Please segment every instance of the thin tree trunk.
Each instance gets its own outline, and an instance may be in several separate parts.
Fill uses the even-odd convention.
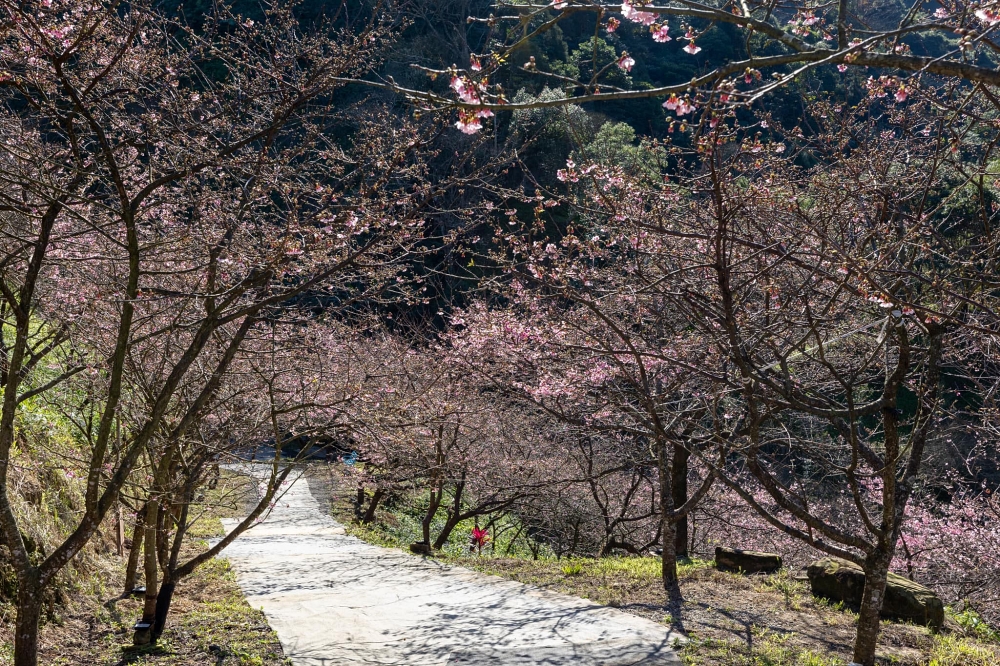
[[[359,482],[356,489],[355,508],[355,519],[362,522],[361,520],[362,514],[362,509],[365,503],[365,497],[366,497],[364,484]]]
[[[451,533],[461,520],[459,514],[453,512],[449,514],[445,524],[435,541],[433,545],[434,548],[440,550],[446,544]]]
[[[456,484],[454,489],[452,505],[445,524],[441,532],[436,539],[433,547],[439,550],[446,544],[451,533],[462,519],[461,510],[462,499],[465,483],[465,474],[463,471],[461,479]]]
[[[661,573],[664,589],[671,592],[676,586],[678,582],[677,557],[675,531],[675,523],[664,520],[661,559]]]
[[[115,514],[116,550],[117,557],[122,557],[124,554],[125,529],[121,506],[117,505]]]
[[[688,475],[690,452],[679,444],[673,443],[673,458],[671,466],[671,491],[674,508],[683,507],[688,499]],[[675,540],[675,549],[676,557],[688,558],[688,518],[686,514],[675,522],[676,529]]]
[[[422,533],[423,539],[422,543],[430,544],[430,527],[434,517],[439,509],[441,501],[442,491],[432,487],[430,491],[430,502],[426,514],[422,521]]]
[[[384,489],[380,488],[376,488],[368,505],[367,509],[362,517],[360,522],[363,524],[369,524],[374,521],[377,508],[380,502],[386,494]]]
[[[167,533],[160,533],[165,547],[169,546],[169,559],[163,567],[162,581],[157,595],[154,618],[150,636],[151,641],[154,645],[162,635],[169,614],[172,598],[177,584],[186,574],[178,569],[178,561],[180,553],[188,527],[189,508],[194,496],[194,482],[190,481],[187,485],[181,502],[173,505],[179,508],[179,514],[176,518],[176,530],[172,544],[168,544]]]
[[[675,507],[673,499],[672,478],[666,443],[660,442],[658,448],[658,468],[660,487],[660,508],[662,532],[661,571],[662,580],[665,590],[672,591],[677,587],[678,574],[677,569],[677,546],[676,524],[674,520],[674,511]]]
[[[155,614],[153,622],[151,637],[153,643],[156,643],[161,636],[165,627],[166,620],[168,616],[172,598],[176,585],[170,577],[165,575],[156,598]]]
[[[675,493],[671,462],[666,442],[660,442],[658,449],[658,467],[660,488],[661,538],[662,547],[661,554],[661,577],[666,596],[666,608],[670,616],[672,625],[683,633],[684,629],[682,614],[683,606],[683,598],[680,587],[677,566],[678,536],[677,532],[676,511],[678,507],[674,501]],[[677,446],[670,452],[676,454]],[[685,496],[686,494],[686,471],[685,473]]]
[[[857,626],[857,635],[854,647],[853,662],[866,666],[874,666],[880,623],[880,617],[886,585],[890,558],[880,554],[866,561],[865,572],[865,584]]]
[[[166,571],[168,567],[169,537],[170,526],[169,522],[173,508],[167,508],[161,507],[158,513],[156,528],[156,545],[157,561],[161,571]]]
[[[135,587],[136,576],[140,554],[142,553],[143,536],[146,508],[145,506],[136,513],[136,519],[132,535],[132,543],[127,565],[125,576],[123,594],[128,596]]]
[[[42,608],[42,588],[37,579],[37,574],[32,576],[19,576],[18,600],[16,622],[16,630],[14,652],[14,666],[37,666],[38,638],[39,625]]]
[[[504,554],[505,557],[509,556],[512,550],[516,543],[516,541],[520,536],[524,528],[524,524],[522,522],[518,527],[517,531],[514,536],[509,542]],[[495,539],[494,544],[495,546]]]
[[[158,503],[154,500],[150,500],[147,505],[146,516],[144,528],[144,551],[145,595],[142,622],[152,622],[155,616],[157,592],[157,541]]]

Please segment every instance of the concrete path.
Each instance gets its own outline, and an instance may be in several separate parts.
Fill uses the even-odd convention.
[[[298,479],[288,490],[266,521],[248,531],[225,551],[251,606],[262,607],[294,666],[453,666],[458,664],[492,666],[538,665],[557,666],[679,666],[681,662],[671,649],[675,636],[663,625],[569,596],[553,593],[392,550],[369,545],[344,533],[343,527],[327,516],[309,491],[307,478]]]

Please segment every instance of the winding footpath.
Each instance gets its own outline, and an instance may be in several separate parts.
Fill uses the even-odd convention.
[[[468,665],[499,666],[678,666],[682,663],[671,648],[675,639],[668,628],[651,621],[579,599],[368,544],[346,535],[343,527],[328,516],[310,492],[308,478],[299,478],[286,492],[267,520],[248,531],[224,552],[236,572],[238,581],[251,606],[262,608],[294,666],[445,666]]]

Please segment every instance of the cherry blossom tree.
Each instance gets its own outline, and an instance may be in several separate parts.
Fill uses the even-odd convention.
[[[520,280],[513,285],[519,307],[502,311],[479,307],[461,315],[467,330],[455,342],[461,356],[477,372],[555,418],[567,430],[560,438],[571,442],[564,455],[577,463],[576,480],[585,483],[605,527],[600,554],[619,548],[638,553],[659,540],[662,549],[664,587],[677,597],[677,556],[687,554],[686,516],[713,484],[712,474],[701,479],[695,492],[689,496],[688,485],[691,430],[686,424],[701,408],[685,365],[703,363],[709,350],[677,325],[681,321],[662,308],[663,299],[645,300],[630,277],[630,267],[598,259],[588,251],[577,252],[578,237],[569,235],[564,241],[565,255],[555,244],[512,236],[512,255],[526,258],[514,264]],[[626,531],[641,540],[636,544],[622,537]],[[644,526],[635,533],[626,526]],[[542,202],[535,212],[546,210]]]
[[[772,4],[725,0],[673,3],[635,0],[613,3],[590,0],[543,2],[511,0],[494,3],[488,16],[469,16],[469,22],[491,29],[492,40],[486,53],[472,54],[468,66],[426,71],[434,78],[445,75],[450,81],[451,94],[372,81],[368,84],[393,90],[428,108],[457,108],[457,129],[470,134],[483,130],[482,120],[499,111],[615,100],[662,98],[664,107],[682,121],[686,115],[698,127],[725,109],[767,100],[768,94],[824,66],[835,67],[842,74],[854,68],[878,68],[897,102],[941,88],[965,97],[982,93],[990,105],[996,98],[979,86],[1000,85],[1000,76],[990,60],[997,49],[996,31],[1000,21],[1000,6],[993,3],[911,3],[900,8],[891,26],[865,15],[863,9],[845,0],[825,6],[798,0],[776,9]],[[692,78],[655,86],[633,86],[618,76],[636,66],[635,56],[620,46],[617,59],[601,67],[590,67],[589,77],[573,78],[560,71],[543,71],[533,57],[524,58],[525,47],[564,21],[576,20],[582,15],[594,20],[594,65],[597,61],[597,35],[612,37],[625,27],[665,49],[684,42],[678,56],[702,64],[706,55],[698,40],[723,25],[742,38],[737,57],[701,68]],[[500,83],[505,69],[511,67],[569,91],[565,98],[514,104]],[[979,84],[975,89],[957,93],[961,82]]]
[[[699,335],[716,360],[683,366],[700,380],[701,408],[684,417],[693,453],[769,523],[820,551],[855,562],[867,573],[853,661],[873,664],[886,577],[906,522],[907,507],[919,484],[929,441],[959,414],[949,395],[949,378],[964,374],[970,338],[991,346],[996,327],[991,291],[983,288],[996,257],[991,208],[979,207],[974,217],[954,218],[954,191],[985,194],[983,177],[991,147],[979,148],[984,170],[977,170],[936,133],[941,124],[918,108],[880,107],[880,95],[854,114],[826,102],[817,103],[809,120],[822,130],[810,138],[797,130],[775,129],[782,141],[719,125],[696,149],[690,168],[655,186],[611,166],[569,164],[563,178],[587,185],[582,206],[589,219],[575,224],[557,244],[522,254],[529,271],[562,272],[567,282],[587,276],[568,273],[563,256],[584,253],[607,262],[624,259],[643,280],[644,293],[660,298]],[[831,483],[844,491],[836,504],[825,503]],[[815,166],[798,166],[807,150]]]
[[[190,400],[197,394],[180,387],[175,408],[164,417],[164,434],[148,444],[146,456],[149,481],[146,485],[146,602],[142,620],[151,624],[150,640],[155,643],[164,629],[176,584],[220,552],[267,515],[303,456],[311,451],[310,445],[290,451],[292,440],[329,441],[339,438],[347,428],[345,407],[353,398],[357,385],[352,362],[358,343],[357,331],[296,316],[293,308],[280,318],[254,328],[209,404],[183,436],[178,435],[179,415],[185,414]],[[217,543],[190,556],[182,551],[189,529],[211,505],[206,492],[219,483],[219,464],[225,464],[237,478],[220,482],[232,487],[232,493],[246,493],[249,484],[257,492],[245,517]],[[271,458],[247,463],[247,452],[268,441],[274,444]],[[135,369],[137,385],[156,384],[148,378],[151,368],[146,364]],[[207,380],[196,373],[187,382],[195,388]]]
[[[214,24],[228,29],[199,33],[139,2],[43,0],[0,3],[0,72],[2,147],[0,158],[3,275],[1,280],[4,398],[0,413],[0,479],[6,480],[26,400],[46,401],[74,417],[88,459],[76,473],[86,479],[85,508],[63,543],[39,561],[26,548],[22,523],[11,507],[7,482],[0,484],[0,527],[18,577],[18,613],[14,662],[19,666],[37,663],[37,633],[42,591],[98,530],[142,456],[161,435],[171,414],[170,441],[186,441],[214,399],[251,331],[292,303],[333,304],[344,314],[374,308],[381,300],[408,298],[407,280],[396,281],[402,266],[428,239],[424,220],[434,214],[434,200],[462,177],[429,183],[423,156],[441,127],[432,115],[411,123],[371,106],[364,118],[349,118],[335,104],[338,90],[374,66],[395,31],[391,16],[381,12],[351,31],[323,22],[301,27],[287,8],[270,9],[264,22],[246,20],[219,4]],[[128,370],[149,362],[148,385],[134,384]],[[353,132],[350,144],[330,138],[349,121]],[[124,413],[138,417],[119,430]]]
[[[449,351],[439,345],[422,345],[394,336],[385,336],[379,345],[369,345],[365,353],[372,368],[365,376],[369,381],[351,408],[352,431],[365,463],[391,470],[398,488],[406,484],[427,493],[427,506],[422,522],[422,543],[441,550],[460,522],[507,512],[541,483],[538,470],[533,461],[540,447],[540,434],[533,419],[498,395],[492,395],[474,381]],[[432,537],[431,528],[435,517],[443,509],[447,517],[439,533]]]

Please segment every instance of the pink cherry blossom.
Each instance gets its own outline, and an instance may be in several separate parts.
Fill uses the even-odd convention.
[[[456,128],[466,134],[471,135],[475,134],[483,129],[478,113],[463,110],[459,112],[459,120],[455,123]]]
[[[662,105],[666,109],[674,111],[679,116],[686,115],[695,111],[697,107],[687,97],[683,98],[678,98],[676,94],[672,94],[670,98]]]
[[[625,72],[629,72],[635,64],[635,60],[626,52],[619,58],[617,62],[617,66]]]
[[[985,8],[974,11],[975,16],[982,22],[988,25],[993,25],[1000,22],[1000,12],[993,8]]]
[[[702,49],[700,47],[696,46],[694,41],[692,39],[683,49],[684,51],[692,55],[699,53]]]
[[[628,20],[648,26],[650,26],[656,21],[657,15],[652,12],[643,11],[635,9],[631,2],[627,0],[622,4],[621,11],[624,17]]]
[[[669,27],[666,23],[659,26],[652,26],[651,29],[653,40],[659,43],[664,43],[672,40],[669,34]]]
[[[464,77],[455,76],[451,79],[450,86],[458,95],[461,101],[470,104],[478,104],[480,100],[475,83]]]

